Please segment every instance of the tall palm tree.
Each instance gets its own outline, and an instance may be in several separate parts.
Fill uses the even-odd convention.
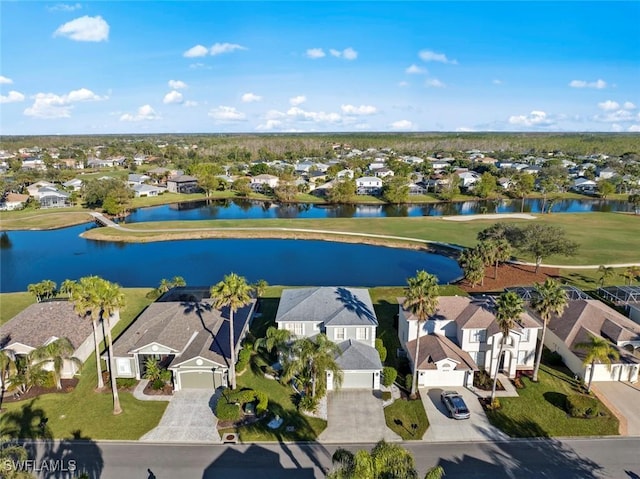
[[[483,260],[475,249],[465,249],[460,255],[458,260],[463,269],[466,278],[474,289],[479,283],[483,284],[485,273],[485,266]]]
[[[68,338],[59,338],[32,351],[29,356],[33,360],[40,364],[52,363],[55,382],[58,390],[62,389],[61,382],[61,375],[65,360],[70,361],[79,366],[83,363],[77,358],[72,356],[75,349]]]
[[[589,341],[576,344],[576,348],[586,350],[586,355],[583,361],[583,365],[590,365],[590,372],[587,390],[590,394],[596,362],[607,365],[608,370],[610,370],[612,360],[619,360],[619,353],[606,339],[589,334]]]
[[[490,246],[493,251],[494,269],[494,279],[497,279],[498,275],[498,268],[499,264],[508,261],[511,257],[513,249],[510,243],[504,238],[499,238],[501,239],[490,240],[489,243]]]
[[[117,387],[115,360],[113,352],[113,345],[110,318],[125,305],[124,295],[117,284],[102,279],[102,283],[98,293],[97,304],[100,308],[102,313],[103,321],[106,321],[106,330],[109,360],[109,371],[113,400],[113,414],[117,415],[122,413]]]
[[[255,283],[254,288],[257,297],[260,298],[265,294],[266,290],[266,289],[269,285],[267,281],[263,279],[260,279]]]
[[[499,328],[502,334],[497,362],[495,369],[491,396],[489,404],[493,405],[495,398],[495,393],[497,385],[497,379],[501,357],[503,354],[503,349],[510,332],[515,326],[516,322],[524,311],[523,305],[523,301],[513,290],[500,295],[496,301],[496,320]]]
[[[542,334],[540,342],[537,346],[536,360],[534,365],[533,378],[534,383],[538,381],[538,376],[542,355],[547,327],[552,314],[561,316],[567,306],[567,296],[565,290],[561,287],[560,283],[548,277],[543,284],[536,283],[534,287],[536,294],[531,301],[531,305],[541,318],[543,322]]]
[[[422,325],[429,317],[435,313],[438,303],[439,288],[436,276],[430,274],[423,270],[417,272],[416,276],[408,279],[408,289],[404,303],[404,307],[412,313],[417,318],[417,331],[415,355],[414,368],[411,392],[412,397],[415,397],[417,388],[418,378],[419,342]]]
[[[615,274],[614,268],[605,266],[606,265],[600,265],[598,268],[598,272],[600,275],[599,280],[601,288],[605,285],[607,279],[613,277]]]
[[[17,371],[16,366],[16,359],[15,354],[13,350],[4,348],[5,349],[0,349],[0,408],[1,408],[8,379]]]
[[[291,345],[289,356],[286,358],[283,370],[282,380],[286,382],[296,377],[301,378],[307,378],[311,386],[310,397],[323,396],[326,389],[326,371],[331,371],[333,375],[333,383],[337,388],[341,385],[343,376],[342,371],[336,362],[336,357],[341,353],[337,344],[327,338],[326,334],[319,334],[312,338],[304,337],[297,340]]]
[[[276,328],[278,327],[271,326],[267,330],[265,336],[256,340],[254,347],[257,349],[260,348],[264,348],[267,352],[271,353],[274,349],[279,352],[285,349],[286,345],[291,341],[292,334],[289,330]]]
[[[225,276],[224,280],[211,287],[210,292],[211,296],[214,300],[215,307],[220,309],[224,307],[229,307],[229,326],[230,356],[229,373],[231,389],[236,389],[235,358],[234,312],[247,304],[251,301],[251,288],[247,283],[245,278],[237,275],[235,272]]]
[[[75,287],[76,283],[75,281],[68,279],[66,279],[61,283],[59,291],[61,294],[65,294],[69,299],[70,297],[74,287]]]
[[[630,286],[635,278],[640,276],[640,267],[636,266],[629,266],[631,267],[627,267],[623,273],[621,273],[621,276],[625,278],[625,284]]]

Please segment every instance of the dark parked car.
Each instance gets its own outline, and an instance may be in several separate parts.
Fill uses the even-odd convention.
[[[464,400],[460,394],[454,391],[443,391],[441,394],[441,399],[448,411],[450,416],[455,419],[468,419],[470,416],[470,412],[464,401]]]

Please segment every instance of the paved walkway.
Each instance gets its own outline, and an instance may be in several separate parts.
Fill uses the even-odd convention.
[[[221,439],[217,429],[217,419],[213,413],[214,408],[220,393],[220,388],[215,392],[205,389],[185,389],[175,392],[158,426],[141,437],[140,441],[147,442],[217,443],[221,443]]]
[[[372,390],[341,390],[328,393],[328,426],[320,435],[318,439],[320,443],[375,443],[383,439],[387,441],[402,441],[401,437],[396,434],[387,427],[384,415],[382,400],[375,395]]]

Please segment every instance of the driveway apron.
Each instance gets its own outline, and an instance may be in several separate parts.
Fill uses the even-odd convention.
[[[371,390],[343,390],[328,393],[328,402],[327,406],[328,420],[327,428],[319,435],[319,441],[326,443],[354,443],[367,442],[374,443],[384,439],[388,441],[401,441],[401,438],[386,426],[382,402]]]
[[[219,393],[211,390],[193,389],[184,389],[175,392],[157,427],[153,429],[141,437],[139,441],[154,442],[194,442],[198,443],[205,442],[217,443],[221,442],[217,429],[217,419],[213,412]]]
[[[626,421],[626,431],[621,430],[621,434],[631,436],[640,436],[640,383],[635,383],[611,381],[612,382],[594,382],[592,388],[600,398],[610,409],[614,409],[619,415],[623,416],[621,422]]]

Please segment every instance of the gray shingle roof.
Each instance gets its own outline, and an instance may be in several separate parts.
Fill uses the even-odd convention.
[[[417,363],[419,370],[432,369],[437,369],[436,362],[446,359],[451,359],[457,362],[455,370],[472,370],[477,371],[478,367],[469,354],[464,351],[449,339],[444,336],[433,334],[429,334],[420,337],[420,346],[419,357]],[[406,349],[415,363],[415,353],[416,341],[415,339],[406,343]]]
[[[382,370],[382,365],[379,354],[376,349],[363,343],[352,340],[346,340],[337,345],[343,353],[336,358],[336,362],[342,370]]]
[[[322,322],[326,326],[377,326],[378,322],[368,290],[361,288],[331,287],[316,287],[312,288],[288,289],[283,291],[276,316],[276,322],[290,322],[301,321]]]

